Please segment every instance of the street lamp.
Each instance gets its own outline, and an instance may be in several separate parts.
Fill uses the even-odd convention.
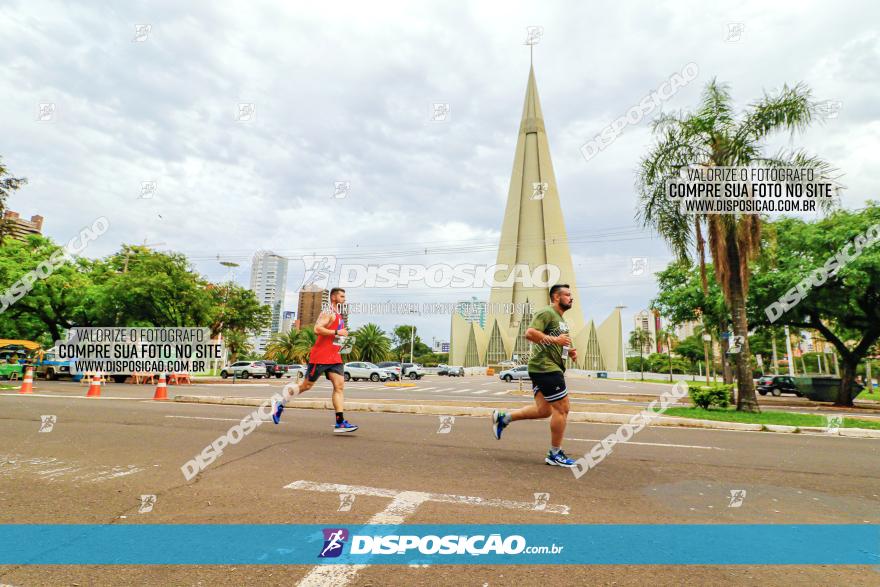
[[[614,307],[619,311],[620,321],[620,333],[621,349],[622,355],[621,355],[623,366],[622,364],[624,381],[627,381],[627,366],[626,361],[625,346],[623,338],[623,325],[622,310],[628,307],[622,304]]]

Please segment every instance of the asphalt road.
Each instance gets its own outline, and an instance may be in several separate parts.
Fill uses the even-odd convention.
[[[415,387],[390,387],[380,382],[361,381],[345,383],[345,397],[352,400],[403,400],[409,402],[428,401],[436,403],[503,405],[532,403],[529,381],[505,383],[496,377],[474,376],[453,378],[429,375],[415,382]],[[593,379],[568,378],[567,383],[572,396],[571,401],[580,409],[600,412],[638,410],[645,407],[663,392],[670,390],[671,386],[662,384]],[[197,383],[190,385],[169,387],[169,396],[176,394],[245,397],[267,397],[292,380],[282,379],[250,379],[233,384],[230,379],[222,383]],[[838,412],[829,404],[817,404],[800,397],[786,396],[779,398],[758,396],[763,409],[831,414]],[[108,383],[102,389],[102,395],[115,397],[152,398],[154,386]],[[37,393],[58,393],[66,395],[85,395],[87,386],[67,381],[48,382],[40,380],[35,383]],[[312,390],[300,397],[307,399],[329,398],[330,382],[321,378]],[[873,401],[850,411],[848,415],[862,415],[880,417],[880,407]]]
[[[821,435],[793,435],[666,428],[646,429],[581,478],[542,463],[548,443],[547,422],[516,422],[499,442],[492,437],[487,419],[457,417],[449,434],[439,434],[439,417],[355,412],[349,415],[362,429],[344,438],[331,434],[332,414],[325,411],[288,409],[280,426],[262,425],[190,482],[186,482],[179,467],[253,408],[150,401],[134,386],[108,386],[103,399],[84,399],[81,387],[55,383],[66,390],[52,397],[0,395],[3,443],[0,455],[0,520],[4,523],[310,523],[350,525],[364,523],[388,505],[387,497],[358,496],[350,511],[339,511],[339,492],[284,488],[292,483],[339,484],[532,502],[536,493],[549,493],[549,504],[569,507],[569,514],[435,502],[424,503],[407,517],[405,523],[867,523],[880,524],[880,441]],[[880,572],[873,567],[637,566],[542,567],[434,566],[421,568],[368,566],[347,579],[350,585],[536,585],[550,582],[566,585],[706,585],[880,584]],[[0,583],[15,585],[240,585],[244,584],[293,585],[315,571],[306,566],[49,566],[0,567]],[[614,429],[612,425],[570,424],[564,446],[573,455],[581,454]],[[158,496],[152,512],[137,513],[144,493]],[[741,507],[729,507],[731,490],[746,490]],[[43,414],[57,417],[50,433],[39,432]],[[111,390],[130,399],[109,399]],[[174,544],[156,544],[145,548],[174,548]],[[337,577],[325,584],[344,585]]]

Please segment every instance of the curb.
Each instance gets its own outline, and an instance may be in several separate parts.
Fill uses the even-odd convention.
[[[346,402],[346,411],[360,411],[378,413],[397,413],[423,415],[444,415],[486,417],[491,416],[494,408],[445,405],[393,404]],[[830,435],[825,428],[753,424],[661,416],[652,421],[651,426],[664,426],[702,429],[783,433],[820,432]],[[269,398],[248,398],[178,395],[174,397],[174,402],[226,405],[258,406],[266,402]],[[569,422],[580,422],[614,424],[623,424],[629,422],[635,414],[584,412],[571,411],[569,415]],[[296,400],[288,404],[288,408],[313,409],[332,409],[332,402],[328,400]],[[859,438],[880,438],[880,430],[853,428],[841,428],[836,435]]]

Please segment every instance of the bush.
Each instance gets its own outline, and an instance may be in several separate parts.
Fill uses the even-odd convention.
[[[729,406],[731,401],[731,393],[733,389],[733,384],[729,385],[717,384],[719,385],[694,387],[693,385],[689,389],[689,395],[694,405],[704,409],[709,409],[713,407],[725,408]]]

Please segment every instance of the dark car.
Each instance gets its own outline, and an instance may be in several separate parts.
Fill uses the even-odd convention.
[[[286,373],[287,369],[285,365],[277,363],[273,361],[262,361],[266,368],[266,377],[268,378],[273,377],[280,378]]]
[[[788,376],[774,376],[772,377],[762,377],[759,381],[757,387],[757,391],[762,395],[770,394],[777,397],[785,393],[797,395],[799,398],[804,395],[797,387],[792,377]]]

